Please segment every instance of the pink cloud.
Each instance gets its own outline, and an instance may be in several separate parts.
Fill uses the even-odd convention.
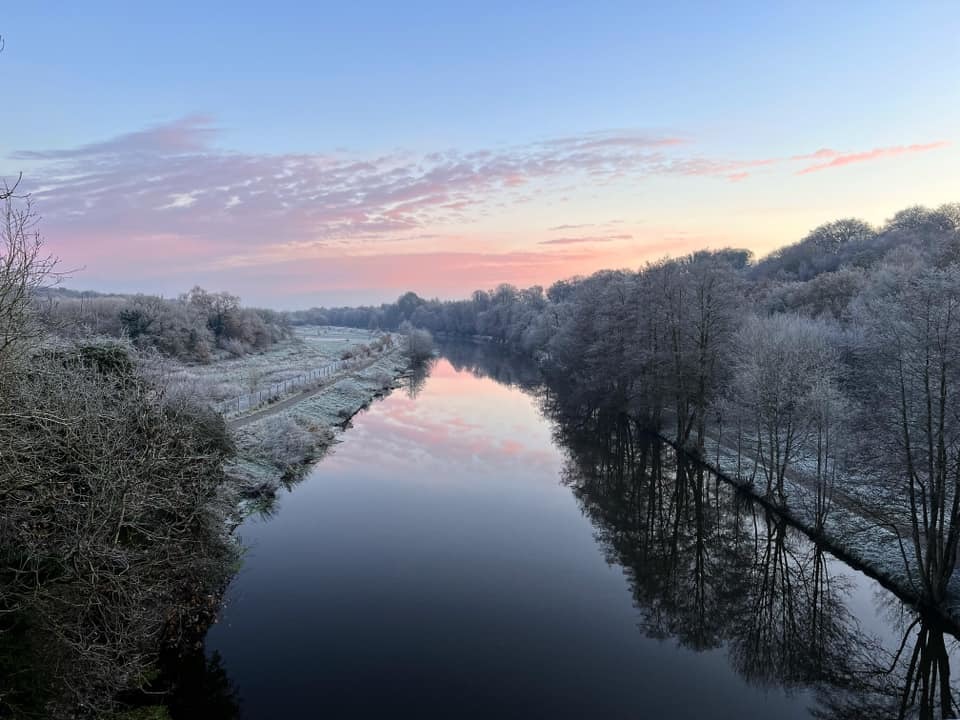
[[[617,234],[619,235],[599,236],[563,237],[541,241],[537,244],[544,245],[564,245],[586,243],[611,242],[621,240],[630,240],[633,236],[629,234]]]
[[[626,134],[595,133],[490,151],[431,153],[421,158],[400,154],[361,159],[337,155],[254,155],[220,150],[212,144],[218,132],[205,117],[190,117],[71,149],[21,151],[12,157],[38,163],[33,180],[35,198],[43,209],[48,226],[72,235],[99,230],[121,232],[127,236],[187,234],[211,245],[261,245],[274,241],[291,242],[366,237],[389,237],[443,223],[464,223],[476,218],[468,216],[495,202],[524,203],[536,193],[516,194],[515,189],[585,173],[598,182],[616,178],[635,178],[670,170],[672,159],[663,153],[679,140]]]
[[[638,181],[650,175],[689,173],[690,160],[670,154],[686,141],[622,131],[566,137],[493,150],[434,152],[420,157],[398,153],[363,159],[339,154],[254,154],[225,151],[215,146],[218,131],[207,117],[194,116],[72,148],[21,151],[12,157],[33,163],[32,191],[44,217],[44,231],[51,246],[72,267],[87,267],[90,281],[127,279],[167,277],[180,286],[193,284],[192,277],[236,275],[247,265],[280,267],[291,260],[356,264],[352,254],[376,252],[378,245],[400,242],[434,253],[456,239],[430,231],[443,226],[467,227],[493,210],[531,201],[561,180],[567,184],[580,174],[594,183]],[[473,282],[525,281],[518,268],[541,279],[545,275],[536,268],[573,268],[567,255],[555,260],[542,253],[529,263],[518,263],[515,258],[495,251],[489,255],[500,268],[471,266]],[[697,173],[722,175],[726,165],[698,162]],[[562,245],[588,241],[570,236],[547,244]]]
[[[268,297],[295,297],[300,304],[330,304],[330,296],[347,297],[359,288],[371,296],[392,300],[404,291],[413,288],[427,296],[464,297],[473,289],[492,288],[504,282],[524,287],[534,284],[548,286],[559,279],[607,268],[637,268],[644,262],[667,254],[680,255],[707,246],[727,245],[729,241],[698,235],[684,236],[666,235],[662,237],[653,236],[647,241],[596,247],[576,246],[560,251],[553,249],[505,252],[468,252],[442,251],[378,254],[364,256],[334,255],[305,260],[299,259],[272,266],[255,264],[219,275],[215,274],[207,285],[226,288],[227,277],[238,291],[264,294]]]
[[[930,143],[878,148],[863,152],[843,153],[830,149],[822,149],[810,155],[802,156],[795,156],[795,159],[824,159],[831,158],[827,161],[809,166],[796,172],[797,175],[802,175],[842,166],[879,159],[924,152],[947,147],[950,143],[946,141],[938,141]]]
[[[605,185],[616,183],[640,191],[649,177],[692,176],[741,181],[755,170],[793,160],[821,161],[800,173],[943,146],[946,142],[878,149],[863,153],[842,153],[827,148],[791,158],[723,159],[690,154],[688,140],[624,131],[593,133],[470,152],[394,153],[362,158],[345,154],[261,154],[227,151],[217,146],[218,131],[207,117],[193,116],[73,148],[22,151],[13,156],[34,166],[30,179],[49,245],[69,267],[89,268],[79,281],[86,286],[168,292],[182,290],[198,282],[236,290],[255,300],[315,293],[326,288],[342,294],[377,288],[384,292],[410,288],[454,296],[502,282],[547,284],[559,278],[607,267],[634,267],[658,252],[687,252],[703,241],[672,243],[651,235],[634,244],[633,237],[608,223],[559,224],[549,231],[571,230],[562,237],[533,237],[537,251],[505,251],[502,230],[491,239],[470,226],[488,228],[495,215],[532,200],[577,201],[566,193],[602,192]]]
[[[814,160],[834,157],[840,154],[838,151],[828,148],[822,148],[814,152],[806,154],[792,156],[791,160]]]
[[[611,267],[638,268],[644,261],[667,255],[683,254],[706,245],[728,245],[730,241],[651,228],[642,239],[614,243],[550,245],[528,250],[459,251],[442,234],[428,238],[426,250],[387,250],[383,245],[368,253],[358,254],[354,249],[321,243],[290,244],[289,248],[270,244],[256,249],[241,242],[206,243],[192,236],[128,236],[121,232],[77,233],[55,247],[66,268],[84,268],[69,281],[69,287],[105,289],[126,292],[151,292],[173,295],[196,285],[236,292],[248,302],[290,308],[327,304],[351,304],[392,300],[410,288],[428,296],[463,297],[476,288],[492,288],[502,283],[548,286],[559,279]]]

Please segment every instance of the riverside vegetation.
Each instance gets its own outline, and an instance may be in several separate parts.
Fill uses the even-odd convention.
[[[44,253],[31,205],[8,188],[2,195],[0,286],[0,563],[0,715],[19,717],[67,717],[110,713],[120,692],[144,683],[161,641],[172,646],[185,641],[216,607],[215,597],[236,557],[224,523],[223,461],[232,448],[223,420],[205,406],[169,396],[140,372],[131,343],[71,341],[52,336],[43,322],[39,298],[43,290],[58,280],[55,258]]]
[[[148,296],[109,296],[60,290],[57,259],[45,252],[30,200],[8,187],[0,193],[0,561],[0,718],[113,718],[165,716],[156,704],[170,681],[158,672],[160,656],[195,658],[195,648],[219,610],[222,591],[237,568],[241,552],[230,531],[237,521],[243,484],[237,477],[237,459],[245,454],[282,471],[315,458],[331,437],[328,423],[314,421],[308,428],[289,416],[266,421],[261,444],[248,445],[213,408],[215,401],[253,381],[271,383],[274,373],[299,373],[295,361],[317,363],[329,352],[368,368],[372,379],[353,382],[351,368],[330,380],[355,413],[375,392],[384,392],[408,361],[394,352],[391,339],[358,332],[313,352],[281,313],[243,307],[235,296],[196,289],[174,300]],[[205,382],[204,367],[241,367],[242,381],[234,385]],[[423,348],[423,335],[408,344],[411,356]],[[278,361],[276,368],[257,365],[260,357]],[[275,491],[276,483],[258,487],[260,493]]]

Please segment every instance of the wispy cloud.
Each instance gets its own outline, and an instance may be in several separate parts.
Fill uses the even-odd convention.
[[[143,130],[122,134],[114,138],[101,142],[86,144],[75,148],[44,150],[28,150],[17,152],[12,155],[13,159],[30,160],[45,160],[74,159],[97,156],[115,156],[133,153],[161,154],[176,154],[200,152],[207,149],[209,141],[215,137],[219,130],[211,126],[212,118],[202,115],[190,115],[175,122],[156,125]]]
[[[688,144],[688,140],[678,137],[663,137],[629,131],[622,130],[618,131],[587,133],[583,135],[560,138],[544,141],[544,145],[549,146],[573,148],[583,151],[591,151],[606,148],[618,148],[633,147],[638,149],[654,147],[668,147]]]
[[[526,242],[537,251],[528,256],[503,254],[518,244],[487,241],[476,231],[468,248],[462,241],[470,226],[489,227],[497,214],[519,204],[549,200],[565,205],[576,202],[581,189],[615,184],[640,192],[650,178],[700,177],[738,183],[755,173],[793,169],[798,161],[808,164],[798,174],[881,158],[927,151],[946,146],[946,142],[878,148],[867,152],[841,152],[826,148],[804,155],[747,159],[709,157],[697,153],[691,139],[629,131],[596,132],[490,149],[357,156],[343,152],[296,154],[244,153],[223,149],[213,119],[197,115],[71,148],[21,150],[11,158],[31,163],[31,189],[43,213],[45,232],[67,265],[97,268],[103,278],[127,271],[140,277],[185,276],[213,275],[254,272],[264,274],[269,266],[289,273],[291,262],[309,265],[318,281],[327,267],[345,270],[360,268],[376,277],[383,265],[372,256],[395,258],[389,267],[404,267],[407,281],[420,280],[418,264],[428,258],[439,263],[428,272],[435,287],[439,268],[462,287],[545,275],[563,268],[579,272],[574,262],[599,262],[600,250],[621,263],[642,257],[642,247],[625,254],[631,225],[614,227],[613,222],[561,222],[548,230],[563,237],[532,237]]]
[[[806,167],[796,172],[797,175],[802,175],[847,165],[903,155],[926,152],[947,147],[950,143],[946,141],[938,141],[930,143],[877,148],[862,152],[841,152],[827,148],[821,149],[811,154],[806,155],[794,156],[794,160],[820,160],[824,161]]]
[[[617,234],[619,235],[599,236],[565,237],[544,240],[539,242],[540,245],[565,245],[587,243],[594,243],[609,242],[621,240],[630,240],[634,237],[629,234]]]
[[[548,228],[549,231],[562,231],[576,229],[580,229],[589,227],[593,227],[596,225],[593,223],[583,223],[581,224],[564,224]]]
[[[791,157],[792,160],[821,160],[825,158],[832,158],[838,155],[838,151],[828,148],[822,148],[811,153],[809,153],[798,155]]]
[[[656,175],[700,175],[722,177],[744,164],[688,156],[690,142],[673,136],[659,136],[630,131],[596,132],[494,149],[434,152],[420,156],[402,152],[364,158],[340,152],[325,154],[257,154],[227,151],[216,145],[220,133],[210,118],[198,115],[72,148],[36,149],[17,152],[12,158],[34,163],[32,192],[43,209],[48,236],[62,239],[56,249],[73,264],[128,263],[133,269],[142,257],[163,255],[158,243],[181,254],[166,261],[167,268],[179,265],[188,244],[191,268],[214,270],[337,254],[369,254],[385,243],[401,243],[424,250],[442,249],[443,239],[423,241],[439,227],[466,227],[505,208],[557,192],[560,187],[638,182]],[[544,244],[556,246],[588,241],[568,236]]]
[[[463,223],[491,202],[520,202],[533,194],[520,195],[517,188],[586,175],[593,183],[665,173],[690,172],[685,159],[672,157],[667,151],[683,143],[679,139],[627,133],[597,133],[544,141],[497,150],[437,152],[420,157],[398,154],[363,159],[342,154],[247,154],[222,150],[212,144],[218,134],[208,118],[194,116],[71,149],[29,150],[16,153],[13,158],[41,163],[34,191],[49,219],[68,218],[75,231],[108,228],[134,238],[142,234],[179,233],[199,236],[229,252],[233,246],[346,238],[370,239],[420,231],[438,223]]]

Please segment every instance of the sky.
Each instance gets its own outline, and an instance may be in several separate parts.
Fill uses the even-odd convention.
[[[284,308],[388,301],[410,288],[427,297],[455,298],[505,282],[527,287],[607,268],[638,268],[645,262],[702,248],[747,247],[760,257],[826,221],[853,216],[878,224],[906,206],[960,202],[960,4],[953,0],[901,2],[503,2],[177,2],[150,3],[35,1],[0,5],[0,76],[7,88],[0,106],[0,174],[31,193],[47,246],[71,273],[70,288],[177,295],[195,285],[238,293],[247,303]]]

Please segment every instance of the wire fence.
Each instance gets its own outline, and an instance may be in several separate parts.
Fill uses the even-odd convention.
[[[234,415],[251,410],[276,400],[296,389],[305,387],[314,382],[330,376],[349,365],[354,360],[340,360],[312,370],[304,374],[272,384],[268,387],[219,402],[215,407],[224,415]]]

